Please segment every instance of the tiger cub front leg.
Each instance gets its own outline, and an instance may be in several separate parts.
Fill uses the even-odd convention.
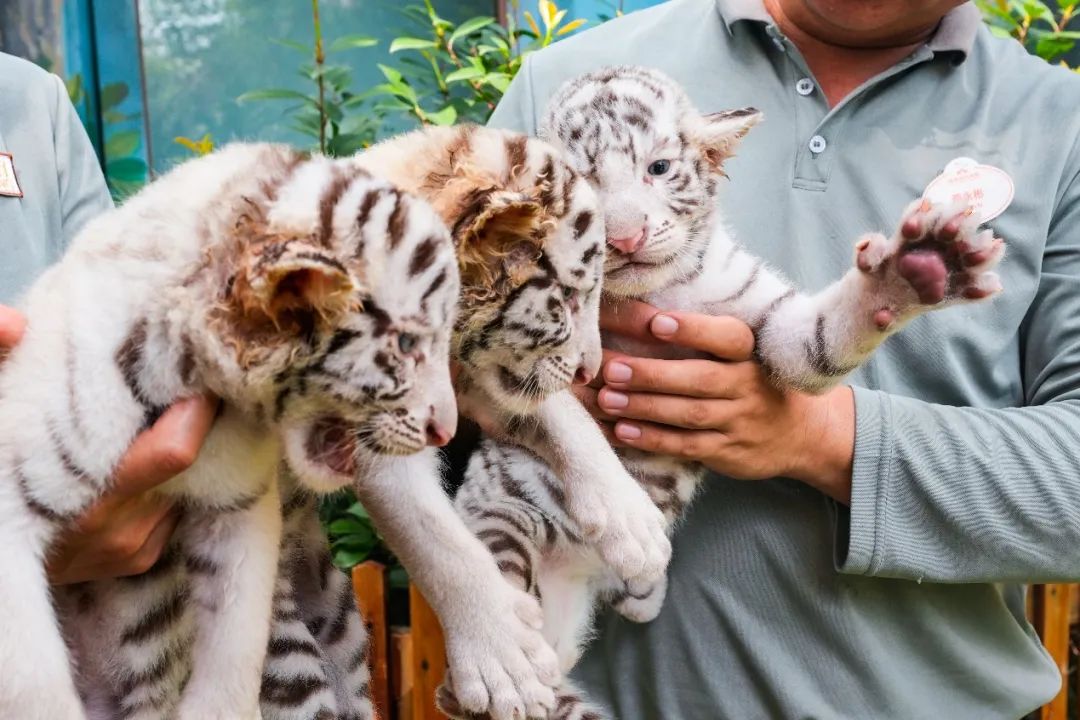
[[[193,565],[199,569],[190,576],[197,628],[192,655],[193,670],[177,712],[177,720],[247,720],[259,717],[260,682],[270,634],[271,610],[281,534],[281,509],[276,480],[272,474],[257,494],[240,501],[233,507],[194,515],[183,530],[188,541]]]
[[[922,199],[910,205],[892,238],[879,234],[864,235],[856,245],[855,266],[842,279],[812,297],[790,291],[774,299],[755,319],[758,357],[779,383],[814,392],[833,386],[868,357],[886,338],[920,315],[957,304],[981,301],[994,295],[1003,287],[993,270],[1004,254],[1005,244],[989,230],[980,230],[978,220],[965,205],[934,205]]]
[[[585,539],[593,545],[607,565],[623,580],[651,581],[662,576],[670,559],[671,547],[662,513],[626,469],[593,420],[570,391],[555,394],[544,402],[535,416],[507,434],[510,439],[523,445],[541,457],[561,480],[565,503],[563,510],[580,529]]]

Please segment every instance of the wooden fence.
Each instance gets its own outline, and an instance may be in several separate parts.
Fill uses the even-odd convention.
[[[441,681],[446,668],[442,631],[435,615],[415,586],[409,588],[410,616],[411,627],[406,628],[388,627],[387,618],[384,567],[369,561],[353,569],[353,581],[358,604],[368,626],[372,644],[372,696],[381,720],[445,720],[445,716],[438,712],[433,701],[435,690]],[[1080,691],[1079,673],[1070,678],[1070,627],[1078,621],[1078,604],[1080,600],[1080,586],[1063,584],[1032,585],[1028,597],[1028,610],[1031,620],[1044,644],[1057,663],[1063,679],[1062,688],[1057,697],[1041,709],[1038,715],[1039,720],[1068,720],[1068,691],[1070,681],[1077,684],[1075,690]]]

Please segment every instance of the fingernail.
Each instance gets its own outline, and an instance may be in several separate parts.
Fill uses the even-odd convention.
[[[622,393],[612,391],[608,389],[603,392],[599,397],[599,403],[604,409],[613,410],[622,409],[627,407],[629,400],[628,396]]]
[[[622,383],[629,382],[632,376],[632,369],[624,363],[612,361],[606,366],[604,375],[606,380],[610,382]]]
[[[642,433],[640,428],[634,425],[622,422],[616,424],[615,429],[615,435],[620,439],[626,441],[631,441],[639,439],[641,437]]]
[[[673,318],[667,315],[656,315],[651,322],[651,329],[654,335],[661,336],[669,336],[675,334],[678,329],[678,322]]]

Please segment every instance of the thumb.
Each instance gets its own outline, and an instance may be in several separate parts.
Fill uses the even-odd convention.
[[[12,348],[20,341],[25,331],[26,321],[22,313],[8,306],[0,305],[0,349],[5,348]]]

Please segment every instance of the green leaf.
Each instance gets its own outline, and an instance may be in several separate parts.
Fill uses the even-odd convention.
[[[404,50],[418,50],[429,49],[439,47],[435,41],[411,37],[400,37],[394,39],[389,48],[389,53],[395,53]]]
[[[369,531],[368,526],[361,523],[358,519],[347,517],[335,520],[327,526],[328,531],[336,535],[344,535]]]
[[[109,136],[105,145],[105,157],[117,159],[133,155],[139,146],[141,139],[141,133],[136,130],[129,130],[115,133]]]
[[[343,118],[343,113],[340,107],[335,103],[328,101],[324,103],[324,109],[328,119],[332,122],[339,123]]]
[[[111,83],[103,87],[100,94],[100,101],[102,110],[107,110],[116,107],[128,97],[129,93],[129,87],[124,83],[119,82],[115,83]]]
[[[399,83],[403,82],[403,77],[400,72],[393,68],[380,63],[377,66],[390,83]]]
[[[278,45],[295,50],[309,56],[313,54],[313,48],[298,42],[292,40],[280,38],[270,38],[270,41]]]
[[[505,92],[511,83],[512,77],[506,73],[493,72],[485,76],[484,81],[500,92]]]
[[[1062,55],[1067,53],[1075,47],[1076,43],[1076,39],[1067,37],[1065,33],[1049,33],[1038,38],[1036,42],[1035,54],[1044,60],[1051,61]]]
[[[109,179],[122,182],[140,182],[146,180],[147,167],[145,162],[138,158],[129,157],[106,162],[106,174]]]
[[[448,47],[453,47],[456,41],[461,38],[476,32],[496,22],[494,18],[490,17],[474,17],[464,22],[456,28],[447,41]]]
[[[994,25],[989,26],[989,31],[994,35],[998,37],[1007,38],[1012,38],[1010,31],[1004,28]]]
[[[1055,19],[1053,12],[1042,0],[1022,0],[1023,12],[1030,17],[1037,19],[1041,19],[1049,23],[1053,23]]]
[[[448,84],[451,83],[465,81],[483,77],[486,73],[482,70],[472,66],[462,68],[451,73],[446,76],[445,80]]]
[[[371,144],[371,139],[368,134],[360,133],[341,133],[332,138],[328,144],[328,154],[333,157],[346,157],[361,151]]]
[[[315,103],[315,100],[300,92],[295,90],[280,88],[273,88],[271,89],[263,89],[251,91],[244,93],[237,98],[238,103],[243,103],[255,100],[288,99],[295,100],[299,100],[311,103]]]
[[[338,52],[348,49],[373,47],[378,44],[378,39],[370,36],[354,34],[340,37],[334,40],[329,47],[329,51],[334,52]]]
[[[432,113],[425,113],[425,119],[432,124],[442,126],[448,126],[453,124],[457,119],[457,111],[453,106],[449,105],[436,112]]]
[[[347,512],[351,515],[365,521],[369,520],[370,518],[369,514],[360,502],[355,502],[348,508]]]
[[[364,561],[369,557],[370,553],[368,552],[347,551],[343,550],[334,552],[333,557],[335,565],[342,569],[348,570]]]
[[[334,66],[327,69],[324,75],[325,80],[339,93],[347,89],[351,83],[351,73],[348,68],[341,66]]]

